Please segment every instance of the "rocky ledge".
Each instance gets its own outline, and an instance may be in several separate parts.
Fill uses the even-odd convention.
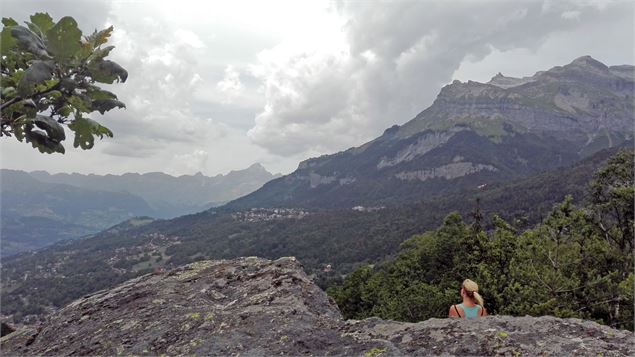
[[[452,319],[432,319],[418,323],[403,323],[372,318],[360,321],[344,321],[334,303],[307,276],[295,258],[283,258],[273,261],[252,257],[229,260],[197,262],[169,272],[146,275],[129,281],[109,290],[105,290],[82,298],[55,312],[38,328],[21,328],[1,338],[2,355],[263,355],[364,355],[368,357],[382,355],[562,355],[631,356],[635,354],[632,332],[617,330],[591,322],[575,319],[493,316],[471,321]]]

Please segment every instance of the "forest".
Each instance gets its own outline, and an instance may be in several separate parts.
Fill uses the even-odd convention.
[[[362,266],[347,276],[343,283],[330,287],[326,292],[336,300],[345,318],[360,319],[373,316],[389,319],[414,322],[434,317],[446,317],[449,306],[459,302],[460,284],[466,277],[476,281],[488,311],[492,314],[573,317],[592,320],[619,328],[633,330],[633,215],[633,150],[624,150],[612,157],[594,176],[587,188],[588,200],[579,204],[573,204],[571,196],[555,206],[542,222],[522,232],[495,214],[491,217],[492,229],[484,229],[482,214],[476,211],[468,225],[457,212],[450,213],[436,230],[417,235],[404,242],[396,258],[374,266]]]

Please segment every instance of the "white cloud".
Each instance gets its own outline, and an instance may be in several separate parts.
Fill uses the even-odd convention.
[[[99,141],[90,152],[72,149],[70,134],[65,155],[41,155],[26,144],[0,139],[2,167],[36,170],[112,173],[158,171],[215,174],[261,162],[270,170],[287,172],[295,168],[300,160],[358,145],[376,136],[394,123],[403,123],[430,104],[441,87],[455,78],[486,80],[499,71],[509,75],[530,75],[535,71],[568,62],[579,55],[590,54],[610,64],[633,63],[633,4],[628,2],[580,1],[465,1],[449,3],[443,1],[407,2],[250,1],[152,1],[4,0],[1,13],[21,21],[37,11],[48,11],[55,19],[68,15],[75,17],[85,33],[114,25],[112,58],[130,71],[127,83],[108,86],[127,106],[127,110],[115,110],[95,118],[113,130],[116,138]]]
[[[235,70],[233,66],[228,65],[225,70],[225,75],[223,79],[217,83],[217,87],[219,91],[226,95],[224,99],[223,98],[223,103],[228,104],[232,102],[237,96],[239,96],[244,89],[244,87],[240,80],[240,74]]]
[[[168,172],[190,172],[195,171],[205,166],[209,156],[208,151],[197,149],[192,152],[184,154],[178,154],[174,156],[175,160],[172,161],[172,165],[174,165],[177,167],[172,167],[167,169]]]
[[[574,20],[579,20],[580,18],[581,12],[576,10],[569,10],[571,11],[566,11],[561,14],[561,17],[564,19],[569,20],[576,19]]]
[[[451,3],[426,1],[422,2],[341,2],[338,9],[346,24],[330,34],[330,46],[284,43],[260,53],[257,65],[252,67],[253,73],[263,81],[263,91],[266,102],[248,135],[257,144],[278,155],[302,152],[306,155],[329,153],[362,143],[379,135],[386,128],[396,123],[403,123],[431,104],[440,88],[458,74],[480,75],[478,68],[483,60],[497,54],[499,59],[496,63],[507,68],[511,65],[525,68],[524,75],[531,75],[538,65],[552,63],[550,57],[556,52],[566,52],[567,47],[560,43],[558,48],[550,45],[548,53],[537,52],[546,42],[564,33],[575,44],[565,60],[558,56],[561,65],[587,53],[591,47],[606,48],[603,44],[585,42],[591,30],[621,53],[629,56],[632,62],[633,41],[620,41],[605,29],[610,28],[606,20],[626,19],[618,24],[620,29],[632,32],[632,9],[632,5],[621,3],[600,6],[593,2],[506,2],[500,1]],[[514,56],[521,53],[536,53],[530,60]],[[500,70],[488,67],[487,79]],[[582,21],[571,21],[562,17],[576,17]],[[592,29],[584,24],[602,24]],[[511,58],[515,63],[505,63]]]
[[[182,29],[178,29],[175,33],[175,37],[182,43],[190,46],[194,48],[201,48],[205,47],[205,45],[196,34],[191,31]]]

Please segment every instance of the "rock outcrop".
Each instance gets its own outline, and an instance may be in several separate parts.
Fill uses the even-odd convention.
[[[47,322],[38,328],[21,328],[1,338],[3,355],[281,355],[489,355],[579,355],[626,356],[634,354],[633,333],[614,329],[591,322],[575,319],[493,316],[471,321],[452,319],[432,319],[418,323],[403,323],[372,318],[360,321],[344,321],[335,305],[307,276],[294,258],[283,258],[273,261],[252,257],[230,260],[197,262],[169,272],[146,275],[126,282],[113,289],[101,291],[73,302],[50,316]]]

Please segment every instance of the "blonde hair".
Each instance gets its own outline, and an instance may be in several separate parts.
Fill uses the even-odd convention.
[[[478,284],[473,281],[469,279],[465,279],[462,284],[462,287],[465,291],[466,295],[469,297],[479,305],[484,308],[484,301],[482,297],[478,292]]]

